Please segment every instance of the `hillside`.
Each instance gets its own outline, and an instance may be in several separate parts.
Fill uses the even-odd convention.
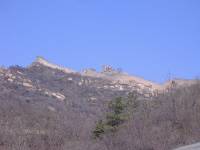
[[[101,72],[98,72],[93,69],[86,69],[81,72],[78,72],[71,69],[53,64],[42,58],[38,57],[31,65],[25,68],[18,66],[12,66],[8,68],[0,68],[0,150],[67,150],[109,150],[113,149],[120,150],[166,150],[190,143],[197,142],[200,137],[196,133],[200,124],[200,106],[200,85],[198,81],[194,80],[176,80],[170,81],[162,85],[118,71],[109,66],[105,66]],[[128,105],[125,113],[129,114],[128,119],[118,126],[116,132],[110,132],[106,133],[99,139],[94,138],[92,132],[99,120],[105,120],[107,113],[110,112],[109,107],[109,103],[120,96],[126,102],[133,99],[137,104],[136,106]]]

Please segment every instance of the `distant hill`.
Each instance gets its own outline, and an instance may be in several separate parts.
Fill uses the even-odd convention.
[[[25,68],[18,66],[12,66],[8,68],[0,68],[0,150],[59,150],[100,150],[121,149],[127,149],[130,144],[125,142],[126,139],[119,140],[119,134],[124,135],[133,140],[129,135],[125,133],[129,126],[128,122],[122,125],[116,135],[108,134],[102,139],[94,139],[92,133],[98,121],[106,118],[106,115],[109,111],[109,103],[114,99],[121,96],[126,102],[131,94],[135,94],[139,103],[138,107],[130,109],[135,111],[134,115],[141,116],[147,113],[145,111],[151,111],[147,114],[154,116],[152,122],[157,115],[158,123],[146,122],[151,129],[160,132],[160,127],[156,127],[164,122],[159,116],[164,114],[170,112],[166,120],[170,119],[172,111],[167,110],[164,106],[172,106],[167,104],[163,106],[163,99],[171,101],[169,96],[182,97],[176,93],[184,88],[191,89],[197,85],[197,80],[172,80],[162,85],[136,77],[115,69],[109,66],[105,66],[101,72],[98,72],[93,69],[84,69],[81,73],[71,69],[53,64],[39,56],[31,65]],[[157,146],[157,149],[153,146],[149,146],[144,143],[140,143],[143,139],[134,139],[136,143],[134,149],[138,150],[159,150],[163,145]],[[184,145],[184,142],[177,143],[177,137],[171,137],[175,142],[171,143],[170,138],[167,146],[162,148],[164,149],[171,146]],[[133,133],[138,135],[143,126],[145,131],[145,124],[140,120],[141,118],[135,117],[138,119],[129,121],[132,124],[136,124],[130,121],[141,122],[142,124],[138,126],[138,133]],[[154,110],[159,110],[161,109],[166,112],[155,113]],[[165,122],[166,131],[168,124],[171,128],[170,122]],[[192,132],[192,140],[196,140],[198,136],[195,138]],[[177,132],[177,136],[179,131],[173,128],[173,132]],[[186,143],[190,143],[189,139],[185,138]],[[115,139],[114,143],[111,142],[111,139]],[[195,93],[194,98],[199,95]],[[198,102],[195,102],[195,109]],[[175,92],[171,91],[176,88]],[[179,107],[178,103],[175,107]],[[156,141],[155,139],[150,145]],[[191,106],[188,103],[188,108]],[[124,147],[117,146],[118,144]],[[190,89],[188,94],[190,96]],[[111,137],[117,137],[117,139]],[[131,150],[133,147],[129,147]]]

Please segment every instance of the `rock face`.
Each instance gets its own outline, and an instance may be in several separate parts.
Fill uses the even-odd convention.
[[[22,68],[18,66],[12,67],[7,69],[3,68],[0,68],[0,77],[11,83],[21,85],[30,90],[31,88],[32,90],[45,91],[42,93],[55,93],[53,94],[48,94],[58,98],[64,100],[64,95],[58,91],[49,90],[52,85],[48,84],[49,86],[43,87],[48,83],[43,82],[45,79],[41,80],[40,78],[46,76],[46,81],[47,82],[50,80],[58,80],[63,81],[63,84],[68,83],[75,85],[80,88],[91,88],[99,90],[101,89],[115,91],[115,92],[120,91],[126,93],[134,91],[138,93],[142,96],[147,97],[155,96],[158,94],[166,91],[173,86],[190,85],[195,82],[192,80],[174,80],[166,83],[162,85],[149,81],[143,79],[139,77],[129,75],[121,71],[113,69],[110,65],[103,65],[102,71],[98,72],[94,69],[86,69],[81,72],[77,72],[71,69],[63,67],[53,64],[41,57],[37,57],[36,61],[35,61],[27,68]],[[61,84],[54,86],[60,86]],[[58,92],[60,94],[54,94]]]
[[[59,66],[49,62],[43,58],[42,57],[38,57],[35,62],[34,61],[30,67],[30,68],[36,66],[41,66],[46,67],[60,71],[67,74],[77,74],[81,76],[81,77],[96,78],[103,80],[106,80],[108,83],[108,85],[105,85],[101,88],[110,88],[110,89],[123,91],[124,90],[129,90],[127,91],[135,90],[142,94],[143,92],[144,94],[145,95],[153,95],[162,89],[161,85],[148,81],[145,80],[141,78],[133,76],[131,76],[118,70],[113,69],[112,67],[108,65],[104,65],[101,72],[98,72],[94,69],[86,69],[81,72],[77,72],[71,69]],[[80,80],[79,85],[81,85],[84,83],[82,82],[87,82],[87,81],[81,81]],[[93,81],[89,81],[90,82],[91,85]],[[70,78],[69,78],[70,80],[72,79]]]
[[[136,91],[142,95],[146,96],[147,97],[155,96],[166,91],[170,88],[175,85],[177,86],[190,85],[194,83],[196,81],[192,80],[182,80],[178,79],[167,82],[162,85],[146,80],[143,79],[139,77],[129,75],[126,73],[122,72],[121,68],[116,70],[114,68],[109,65],[103,65],[102,70],[103,71],[98,72],[94,69],[85,69],[81,72],[78,72],[68,68],[53,64],[41,57],[37,57],[36,61],[31,64],[29,68],[36,67],[43,67],[41,66],[51,69],[53,69],[55,73],[55,71],[60,71],[66,74],[78,75],[79,76],[81,80],[77,83],[79,86],[85,85],[90,86],[94,86],[97,88],[101,88],[114,90],[118,91],[127,91],[131,92],[132,91]],[[93,83],[93,79],[102,80],[107,83],[104,85],[97,85],[94,81]],[[72,77],[68,77],[68,81],[73,81]],[[28,85],[28,83],[24,83],[24,85],[29,86],[31,86],[30,84]],[[10,78],[8,79],[11,81],[14,79]],[[83,80],[82,78],[87,78],[87,80]]]
[[[66,73],[75,73],[75,71],[74,71],[71,69],[70,69],[63,67],[59,66],[49,62],[43,58],[41,57],[37,57],[36,61],[31,65],[35,65],[39,64],[43,65],[47,67],[51,67],[49,68],[60,70]]]

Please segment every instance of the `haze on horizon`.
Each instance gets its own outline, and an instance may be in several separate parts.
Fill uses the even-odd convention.
[[[162,0],[164,1],[154,0],[150,1],[146,0],[136,1],[126,0],[122,1],[116,0],[108,0],[96,1],[88,0],[84,1],[78,0],[67,0],[49,1],[45,0],[41,1],[37,0],[33,1],[19,0],[4,0],[0,2],[0,64],[5,66],[14,65],[19,65],[26,66],[32,63],[36,56],[42,56],[51,62],[77,70],[88,68],[96,68],[98,71],[103,64],[108,64],[116,68],[121,68],[130,74],[140,76],[146,79],[161,82],[169,78],[170,73],[172,77],[187,78],[194,78],[200,75],[199,65],[200,63],[200,53],[199,49],[200,45],[200,1],[196,0],[191,1],[189,0]]]

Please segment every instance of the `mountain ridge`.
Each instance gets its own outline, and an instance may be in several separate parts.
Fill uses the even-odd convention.
[[[189,87],[180,88],[176,88],[182,81],[171,81],[166,83],[164,90],[157,91],[147,84],[141,84],[139,80],[137,82],[130,76],[112,69],[110,66],[105,66],[102,72],[99,73],[91,69],[81,72],[77,72],[67,68],[52,64],[43,59],[37,59],[29,67],[11,66],[8,68],[0,68],[0,149],[5,150],[21,149],[32,150],[44,149],[53,150],[57,149],[62,150],[70,149],[71,150],[109,150],[106,145],[107,139],[99,140],[93,140],[92,134],[98,121],[106,118],[110,111],[109,104],[117,98],[121,97],[124,103],[128,102],[132,109],[128,113],[132,114],[127,122],[120,127],[118,132],[116,138],[120,138],[122,133],[122,140],[116,140],[115,136],[105,135],[110,140],[114,140],[126,143],[120,144],[111,149],[123,150],[129,148],[125,146],[135,147],[133,149],[141,150],[148,146],[148,141],[158,144],[149,146],[154,146],[153,150],[169,150],[166,148],[177,146],[179,142],[174,143],[174,135],[177,136],[178,129],[175,134],[173,130],[179,127],[179,122],[173,122],[177,114],[180,118],[176,121],[182,121],[181,116],[179,111],[175,114],[176,107],[184,106],[183,108],[188,108],[187,113],[190,110],[199,110],[198,101],[194,102],[195,109],[190,109],[186,100],[197,100],[199,96],[199,90],[200,86],[196,85]],[[138,137],[137,133],[149,139],[145,139],[145,145],[138,143]],[[165,139],[170,139],[167,145],[163,144]],[[130,77],[133,82],[126,82]],[[184,81],[180,86],[183,86],[188,81]],[[142,132],[145,124],[145,134]],[[183,102],[178,100],[185,98]],[[170,126],[171,130],[165,130]],[[167,138],[170,132],[171,138]],[[194,115],[191,112],[191,119]],[[127,112],[131,108],[127,108]],[[177,109],[181,111],[185,109]],[[181,138],[183,135],[179,133]],[[135,139],[134,144],[131,143]],[[175,99],[177,100],[174,106]],[[129,137],[132,140],[128,141]],[[177,90],[172,91],[173,88]],[[128,101],[130,97],[131,101]],[[188,117],[188,115],[183,116]]]
[[[134,86],[137,85],[142,88],[147,88],[151,89],[152,93],[157,93],[162,92],[171,87],[174,83],[179,86],[185,85],[189,85],[194,84],[195,80],[191,80],[177,79],[172,79],[161,84],[148,80],[146,80],[143,78],[137,76],[129,75],[128,73],[122,72],[119,71],[114,69],[110,66],[109,65],[105,65],[102,69],[102,71],[98,72],[94,69],[84,69],[80,72],[74,70],[70,68],[60,66],[53,63],[40,56],[39,55],[36,59],[29,67],[39,64],[44,66],[49,67],[53,69],[57,69],[62,71],[66,73],[71,73],[78,74],[82,76],[98,78],[102,78],[108,80],[109,80],[114,83],[117,84],[117,83],[130,85]]]
[[[66,74],[71,74],[78,75],[80,79],[81,78],[83,77],[88,78],[95,78],[104,80],[108,81],[108,85],[104,85],[104,88],[114,89],[122,91],[125,90],[132,91],[136,91],[147,96],[148,97],[155,96],[161,93],[168,91],[171,87],[176,86],[189,86],[195,83],[195,80],[190,80],[176,79],[170,80],[162,84],[160,84],[147,80],[144,79],[140,77],[134,76],[128,74],[114,69],[110,66],[107,65],[103,67],[102,71],[98,72],[96,70],[92,69],[84,69],[83,71],[79,72],[72,69],[54,64],[42,57],[37,57],[35,61],[25,68],[30,69],[36,67],[44,66],[45,67],[60,71]],[[0,68],[0,73],[2,76],[3,72],[9,72],[9,68]],[[30,83],[25,83],[23,84],[27,86],[31,86]],[[9,77],[8,78],[9,81],[13,81],[13,79]],[[83,84],[81,80],[78,84]],[[7,76],[12,76],[11,74]]]

